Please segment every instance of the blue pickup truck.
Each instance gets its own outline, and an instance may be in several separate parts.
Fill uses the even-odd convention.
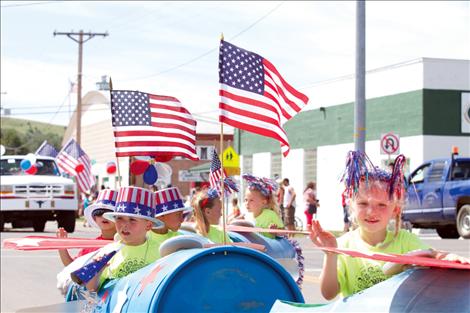
[[[470,240],[470,158],[460,157],[454,154],[451,158],[443,159],[437,159],[426,162],[413,171],[408,179],[407,196],[405,207],[403,211],[403,221],[411,223],[412,226],[418,228],[430,228],[435,229],[441,238],[457,238],[462,237]]]

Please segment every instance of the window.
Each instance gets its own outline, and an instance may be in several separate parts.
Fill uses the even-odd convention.
[[[463,180],[470,179],[470,162],[461,162],[457,161],[453,164],[452,173],[452,180]]]
[[[197,146],[196,149],[197,154],[200,160],[210,160],[212,156],[213,152],[213,150],[216,148],[213,146]]]
[[[431,164],[425,164],[416,170],[410,177],[410,183],[416,184],[421,183],[423,183],[425,175],[430,168]]]
[[[432,167],[428,175],[428,181],[431,182],[437,182],[442,180],[442,178],[446,163],[445,161],[441,161],[439,162],[435,162]]]

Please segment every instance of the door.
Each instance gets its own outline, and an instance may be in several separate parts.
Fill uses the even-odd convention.
[[[409,177],[408,181],[407,196],[405,208],[403,214],[403,218],[411,222],[415,222],[421,219],[422,211],[423,187],[425,178],[427,174],[431,167],[431,163],[427,163],[422,165],[415,170]]]

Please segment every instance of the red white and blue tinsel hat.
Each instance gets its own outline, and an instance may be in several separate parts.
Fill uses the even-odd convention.
[[[250,174],[243,174],[242,177],[247,181],[249,190],[250,189],[255,189],[261,192],[265,197],[270,197],[274,191],[275,192],[276,192],[279,186],[274,180],[263,177],[257,177]]]
[[[406,159],[403,154],[397,156],[393,165],[393,169],[391,173],[374,166],[372,162],[365,153],[358,151],[349,151],[346,160],[346,167],[341,179],[345,184],[345,195],[350,198],[358,192],[360,183],[365,181],[366,185],[371,181],[382,181],[388,185],[388,191],[390,199],[394,197],[398,200],[403,199],[404,195],[405,182],[403,169]]]
[[[183,213],[187,213],[192,211],[192,207],[185,207],[180,191],[177,187],[172,187],[160,190],[155,192],[156,200],[156,217],[176,212],[183,211]]]
[[[87,207],[84,211],[84,215],[87,221],[90,225],[94,227],[99,228],[95,221],[93,217],[93,213],[97,210],[105,209],[111,212],[115,210],[116,201],[118,193],[118,191],[110,189],[102,189],[99,193],[97,198],[95,202]]]
[[[104,213],[104,217],[114,222],[117,215],[118,216],[125,216],[145,219],[153,222],[155,228],[163,227],[164,224],[160,221],[154,218],[155,214],[155,194],[150,190],[138,187],[131,186],[127,187],[121,187],[117,196],[115,212],[110,212]]]

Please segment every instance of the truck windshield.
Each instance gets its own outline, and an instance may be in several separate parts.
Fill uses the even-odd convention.
[[[4,176],[15,175],[29,175],[22,170],[20,166],[22,159],[8,158],[10,159],[0,159],[0,175]],[[37,159],[36,164],[38,170],[35,175],[56,176],[60,176],[60,173],[56,164],[53,160]]]

